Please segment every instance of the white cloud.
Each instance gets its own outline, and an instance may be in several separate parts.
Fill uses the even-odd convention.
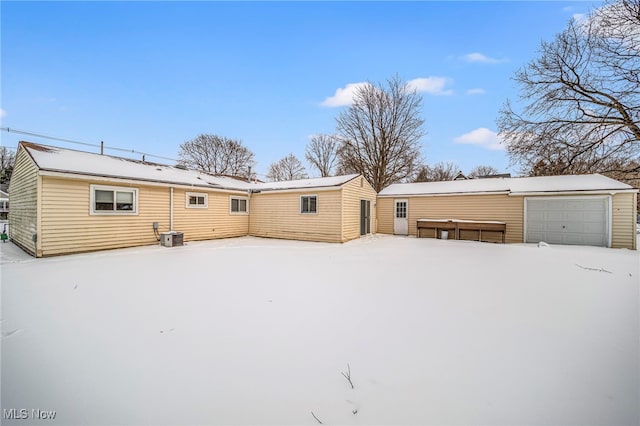
[[[561,9],[565,12],[569,12],[573,10],[574,8],[571,6],[566,6]]]
[[[445,89],[446,85],[450,83],[451,79],[444,77],[427,77],[425,78],[418,78],[411,80],[407,82],[407,87],[410,89],[414,89],[418,92],[427,93],[433,95],[453,95],[453,90],[449,89]]]
[[[483,127],[471,131],[455,138],[453,142],[460,144],[467,144],[479,146],[491,150],[504,150],[505,148],[497,133],[489,129]]]
[[[367,84],[368,83],[362,82],[352,83],[347,84],[344,88],[340,88],[336,89],[335,93],[332,97],[327,97],[321,104],[320,106],[331,107],[347,106],[353,104],[353,97],[355,92],[358,88]]]
[[[3,117],[5,117],[7,115],[5,110],[1,108],[0,109],[0,118]]]
[[[486,90],[482,88],[473,88],[466,91],[466,94],[471,95],[481,95],[486,93]]]
[[[420,93],[425,93],[433,95],[453,95],[453,90],[445,88],[452,80],[445,77],[427,77],[425,78],[417,78],[407,82],[407,87],[412,90],[414,89]],[[333,107],[348,106],[353,104],[353,98],[357,89],[370,83],[362,82],[356,83],[348,83],[345,87],[336,89],[335,94],[325,99],[320,105],[326,107]]]
[[[475,52],[462,56],[462,59],[467,62],[474,63],[485,63],[489,64],[492,63],[496,63],[507,62],[508,60],[504,58],[500,59],[490,57],[478,52]]]

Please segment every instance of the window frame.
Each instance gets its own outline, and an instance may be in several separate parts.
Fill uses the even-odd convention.
[[[249,213],[249,199],[248,197],[238,196],[230,196],[229,199],[229,214],[232,215],[248,215]],[[233,211],[233,200],[239,200],[237,201],[244,200],[246,203],[246,210],[244,211]]]
[[[138,215],[139,192],[139,188],[107,185],[102,185],[90,184],[90,215],[109,216],[134,215]],[[110,191],[114,193],[114,210],[96,210],[96,191]],[[133,194],[133,210],[116,210],[117,204],[117,192],[128,192]]]
[[[311,194],[309,195],[301,195],[300,198],[300,214],[307,215],[319,214],[318,213],[318,198],[317,194]],[[304,201],[305,197],[307,199],[315,198],[315,211],[304,211],[303,206],[304,208]]]
[[[197,192],[186,192],[185,195],[185,208],[190,209],[208,209],[208,195],[207,193]],[[201,204],[190,204],[190,197],[203,197],[204,199],[204,204],[200,205]]]

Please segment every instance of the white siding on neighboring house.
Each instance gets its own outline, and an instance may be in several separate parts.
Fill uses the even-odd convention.
[[[9,214],[9,236],[12,241],[29,253],[33,255],[37,255],[38,223],[38,169],[26,151],[19,149],[15,162],[10,183],[9,194],[10,209]]]

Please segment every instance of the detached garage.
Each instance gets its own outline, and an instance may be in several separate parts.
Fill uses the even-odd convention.
[[[543,241],[554,244],[569,244],[636,249],[636,219],[638,190],[628,185],[598,174],[542,177],[478,179],[456,181],[402,184],[392,185],[380,192],[378,200],[378,232],[403,235],[419,235],[418,221],[434,223],[441,221],[448,222],[451,230],[455,223],[474,221],[481,223],[502,223],[507,226],[504,234],[480,232],[481,241],[520,243],[524,242],[533,243]],[[478,239],[478,232],[466,231],[456,231],[456,236],[461,239]],[[423,236],[440,236],[437,231]]]

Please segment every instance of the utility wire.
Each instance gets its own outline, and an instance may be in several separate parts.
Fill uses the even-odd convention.
[[[1,127],[0,131],[5,131],[9,133],[21,134],[24,135],[37,137],[45,139],[53,140],[93,147],[107,149],[115,151],[125,152],[142,155],[149,157],[162,159],[180,163],[180,160],[137,151],[132,149],[126,149],[98,144],[92,143],[54,136],[42,134],[30,131],[22,130],[6,127]],[[257,177],[268,178],[265,174],[254,172],[252,173]],[[5,147],[9,149],[18,149],[13,147]]]
[[[58,137],[56,136],[46,135],[28,131],[5,127],[1,127],[0,130],[3,131],[30,136],[59,141],[75,144],[100,148],[102,144],[98,144]],[[140,155],[172,161],[177,163],[180,161],[175,159],[138,151],[131,149],[126,149],[104,145],[103,148],[115,151],[126,152]]]

